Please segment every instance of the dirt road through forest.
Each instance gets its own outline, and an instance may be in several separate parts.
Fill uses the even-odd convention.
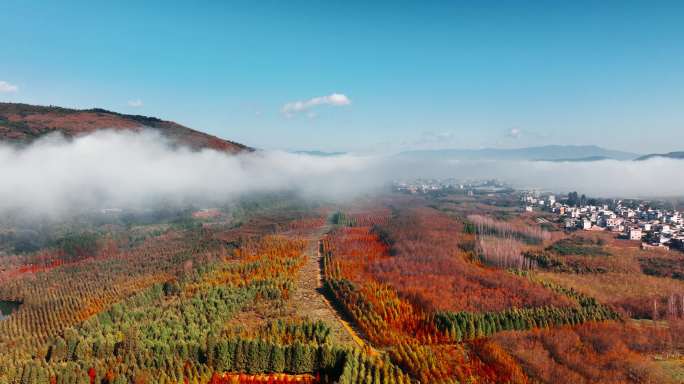
[[[300,271],[296,290],[292,298],[297,313],[308,317],[312,320],[320,320],[326,322],[331,328],[333,338],[340,343],[350,345],[355,345],[362,348],[368,345],[357,333],[354,329],[336,310],[323,293],[323,279],[321,265],[320,242],[326,233],[330,230],[330,226],[326,225],[309,237],[305,252],[307,259],[306,263]]]

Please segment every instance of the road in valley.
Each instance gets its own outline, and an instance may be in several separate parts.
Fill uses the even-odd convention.
[[[319,320],[323,321],[330,326],[333,339],[339,343],[347,345],[355,345],[361,348],[367,348],[368,344],[345,318],[335,308],[324,294],[323,288],[322,256],[320,252],[320,243],[325,235],[330,229],[330,225],[326,225],[309,237],[305,253],[307,258],[306,263],[300,270],[296,289],[292,297],[292,302],[297,313],[314,321]]]

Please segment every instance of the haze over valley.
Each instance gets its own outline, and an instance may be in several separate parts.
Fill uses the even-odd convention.
[[[684,384],[684,48],[683,5],[678,2],[419,2],[273,2],[62,2],[6,0],[0,8],[0,384],[566,384]]]

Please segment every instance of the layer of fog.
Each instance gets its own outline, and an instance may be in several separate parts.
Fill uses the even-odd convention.
[[[344,199],[380,190],[393,180],[422,177],[487,178],[497,178],[519,186],[535,187],[559,192],[576,190],[591,196],[627,197],[660,195],[665,196],[684,195],[684,174],[679,161],[663,159],[635,162],[607,161],[576,163],[431,160],[399,158],[391,156],[362,156],[348,155],[321,157],[276,151],[260,151],[235,156],[211,150],[193,151],[182,148],[173,148],[164,138],[151,131],[141,133],[104,131],[68,141],[58,136],[46,137],[23,149],[0,144],[0,210],[23,209],[39,212],[62,212],[77,208],[93,208],[139,206],[159,201],[175,203],[211,204],[258,192],[295,191],[306,197]]]
[[[404,169],[423,169],[426,176],[441,177],[452,175],[457,178],[478,179],[497,179],[519,189],[537,189],[550,192],[561,193],[576,191],[591,197],[620,198],[657,198],[684,197],[684,161],[664,158],[655,158],[645,161],[623,161],[613,160],[565,162],[541,161],[478,161],[446,160],[439,162],[417,161],[410,167],[405,165]]]
[[[356,191],[372,189],[375,184],[363,179],[369,159],[350,156],[331,158],[317,158],[276,151],[261,151],[235,156],[210,149],[195,151],[182,147],[174,147],[164,138],[154,131],[134,132],[102,131],[71,140],[56,136],[46,137],[22,149],[0,146],[0,209],[16,208],[48,212],[57,212],[79,208],[144,206],[155,202],[207,204],[226,201],[248,193],[295,190],[307,196],[314,195],[329,198],[339,198],[351,195]]]

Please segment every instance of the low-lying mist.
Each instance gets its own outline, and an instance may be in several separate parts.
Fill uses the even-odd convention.
[[[413,167],[406,166],[402,168],[413,170],[424,169],[424,176],[442,177],[453,176],[458,178],[485,179],[493,178],[507,183],[517,188],[534,188],[559,193],[577,191],[592,197],[621,198],[641,198],[680,197],[684,196],[684,161],[665,158],[655,158],[644,161],[623,161],[613,160],[564,162],[542,161],[488,161],[484,160],[466,161],[444,159],[438,162],[415,162]]]
[[[212,150],[193,151],[172,146],[170,142],[155,132],[100,131],[96,133],[70,140],[57,136],[48,136],[22,149],[0,144],[0,210],[19,209],[40,213],[57,213],[83,208],[142,206],[161,201],[180,204],[208,204],[228,201],[247,194],[263,192],[294,191],[305,197],[331,199],[345,199],[380,190],[394,179],[408,179],[420,177],[496,178],[521,187],[536,187],[559,192],[577,190],[592,196],[623,197],[684,195],[684,173],[681,166],[684,162],[666,159],[656,159],[639,162],[602,161],[594,162],[530,162],[431,160],[412,159],[390,156],[362,156],[348,155],[321,157],[277,151],[259,151],[235,156]]]
[[[236,156],[209,149],[195,151],[182,147],[175,147],[165,138],[153,131],[138,133],[127,131],[102,131],[68,141],[60,136],[46,137],[22,149],[0,145],[0,209],[17,208],[56,213],[77,208],[89,208],[143,206],[159,202],[184,204],[189,203],[204,204],[225,201],[254,192],[270,192],[282,190],[295,190],[306,196],[313,195],[329,198],[343,198],[361,190],[370,190],[375,183],[364,179],[369,162],[367,158],[349,156],[330,158],[322,158],[292,154],[278,151],[260,151]]]

